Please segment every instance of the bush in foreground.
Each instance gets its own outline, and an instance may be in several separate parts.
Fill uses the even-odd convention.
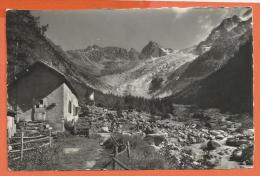
[[[120,161],[129,167],[129,169],[134,169],[132,170],[139,169],[145,170],[152,169],[166,169],[170,168],[169,162],[152,147],[148,145],[148,143],[144,141],[142,136],[138,135],[134,135],[130,136],[127,135],[115,134],[114,137],[118,143],[122,144],[126,144],[128,140],[130,144],[131,155],[130,153],[130,158],[127,157],[127,153],[125,153],[117,157]],[[104,145],[107,149],[111,149],[112,150],[114,146],[114,141],[110,139],[104,143]]]

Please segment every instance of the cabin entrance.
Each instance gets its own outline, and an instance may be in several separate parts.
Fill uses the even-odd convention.
[[[46,102],[43,101],[45,100],[39,100],[34,106],[33,120],[36,121],[45,121],[46,119],[46,105],[45,107]]]

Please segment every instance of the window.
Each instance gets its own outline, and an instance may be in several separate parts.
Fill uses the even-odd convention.
[[[44,108],[44,100],[42,99],[36,102],[38,103],[35,104],[35,108]]]
[[[44,101],[43,100],[39,100],[39,107],[42,108],[44,107]]]
[[[43,100],[41,100],[39,101],[40,105],[43,105]]]
[[[79,107],[76,107],[76,115],[80,114],[79,113],[79,109],[80,111]]]
[[[77,109],[75,105],[73,105],[73,116],[76,116],[77,114]]]
[[[71,113],[72,111],[72,105],[71,101],[69,101],[68,106],[68,112]]]

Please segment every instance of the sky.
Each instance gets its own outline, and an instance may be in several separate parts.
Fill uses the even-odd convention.
[[[154,41],[160,44],[162,47],[176,49],[183,49],[194,45],[205,39],[213,28],[220,24],[223,19],[235,15],[241,15],[248,9],[242,8],[163,8],[159,9],[138,9],[116,10],[103,9],[101,10],[89,10],[67,11],[31,11],[34,16],[39,16],[41,25],[50,24],[46,34],[54,43],[61,46],[64,50],[83,49],[95,44],[102,47],[109,46],[113,46],[125,48],[127,49],[134,48],[139,51],[150,41]]]

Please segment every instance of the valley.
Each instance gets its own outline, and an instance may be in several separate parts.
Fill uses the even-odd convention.
[[[150,86],[151,88],[151,81],[156,78],[161,78],[162,82],[160,86],[163,86],[167,80],[167,77],[171,74],[177,69],[185,63],[190,62],[194,60],[196,56],[191,53],[185,53],[178,51],[179,52],[169,54],[165,56],[148,59],[141,63],[137,66],[133,68],[122,73],[103,76],[99,79],[116,88],[113,93],[119,95],[127,95],[138,96],[148,98],[154,97],[152,96],[156,94],[156,92],[151,93]],[[168,95],[167,94],[163,95],[160,95],[160,99]]]
[[[15,131],[14,138],[8,139],[9,151],[13,150],[16,155],[23,139],[22,134],[29,132],[32,136],[42,132],[46,133],[50,121],[63,131],[48,131],[49,146],[26,154],[24,161],[9,156],[9,167],[13,170],[102,170],[107,169],[120,170],[124,168],[136,170],[165,169],[219,169],[252,168],[254,163],[253,158],[254,151],[253,94],[253,35],[252,10],[248,8],[242,8],[241,12],[225,17],[221,16],[221,22],[213,25],[206,38],[201,38],[191,46],[176,49],[171,46],[163,46],[158,42],[151,39],[145,41],[141,48],[137,49],[135,45],[127,48],[111,45],[101,46],[94,44],[66,50],[54,43],[47,32],[48,25],[41,25],[40,20],[29,11],[12,10],[7,12],[7,43],[8,65],[7,74],[8,90],[25,74],[34,74],[33,84],[29,86],[25,83],[19,98],[23,97],[25,101],[17,101],[22,106],[17,108],[16,98],[10,99],[12,91],[8,91],[8,109],[12,102],[15,106],[13,110],[22,111],[25,102],[29,110],[32,105],[32,111],[27,110],[21,120],[19,120],[20,112],[14,115]],[[52,87],[57,88],[62,82],[60,92],[53,94],[57,97],[43,101],[42,95],[45,90],[48,98],[52,94],[47,88]],[[38,125],[26,131],[30,123],[34,124],[35,107],[37,111],[37,116],[43,117]],[[29,89],[33,87],[38,90],[39,95]],[[50,116],[57,119],[53,122]],[[66,114],[71,117],[65,119]],[[39,82],[40,88],[36,88]],[[40,103],[35,104],[36,100]]]

